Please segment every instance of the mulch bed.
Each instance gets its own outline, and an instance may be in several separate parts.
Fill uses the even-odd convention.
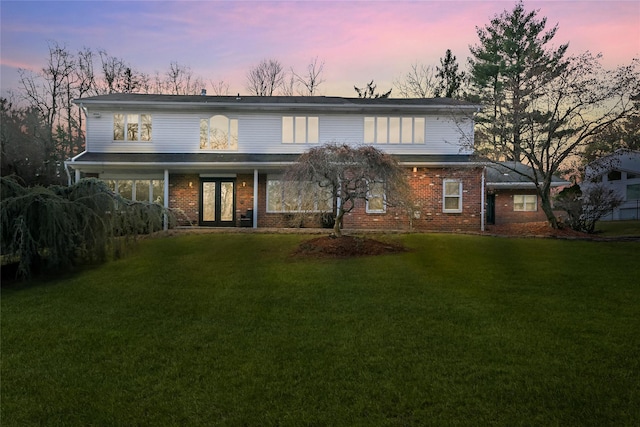
[[[406,252],[408,249],[400,245],[393,244],[369,238],[345,235],[338,238],[334,236],[324,236],[305,241],[292,253],[292,257],[322,258],[344,258],[380,255]],[[483,234],[488,235],[511,237],[563,238],[568,239],[594,239],[593,235],[573,230],[568,227],[554,229],[546,222],[535,222],[531,223],[496,225],[488,226]]]

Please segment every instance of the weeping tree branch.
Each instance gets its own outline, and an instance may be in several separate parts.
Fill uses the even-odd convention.
[[[99,262],[120,255],[139,235],[161,230],[165,213],[172,219],[172,214],[159,205],[126,200],[113,193],[104,182],[96,179],[85,179],[70,187],[51,186],[47,188],[40,186],[28,188],[22,186],[15,178],[3,177],[0,181],[2,199],[1,203],[0,228],[3,260],[18,260],[18,276],[28,278],[38,269],[53,270],[64,269],[83,262]]]

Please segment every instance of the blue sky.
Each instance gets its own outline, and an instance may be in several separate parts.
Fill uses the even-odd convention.
[[[245,71],[265,58],[278,59],[286,68],[293,67],[301,73],[314,56],[325,62],[324,83],[320,90],[324,95],[354,96],[353,84],[362,85],[373,78],[384,91],[415,62],[435,66],[449,47],[461,64],[465,64],[469,46],[477,43],[476,26],[486,26],[493,16],[516,5],[514,1],[421,1],[399,2],[373,1],[283,1],[2,1],[0,5],[0,42],[1,88],[3,93],[17,85],[17,68],[38,69],[45,64],[49,41],[55,41],[75,51],[85,47],[104,49],[111,55],[122,58],[135,68],[150,74],[167,70],[172,60],[189,67],[206,80],[229,82],[231,93],[244,92]],[[603,62],[610,67],[627,63],[640,55],[640,1],[524,1],[526,10],[540,9],[539,17],[548,17],[548,26],[560,25],[554,44],[570,42],[570,53],[580,53],[586,50],[603,53]]]

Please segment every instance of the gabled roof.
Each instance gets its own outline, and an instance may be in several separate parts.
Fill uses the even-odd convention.
[[[354,98],[319,96],[271,96],[267,97],[238,95],[234,96],[180,95],[118,93],[77,99],[73,101],[75,104],[87,107],[94,106],[121,106],[126,105],[166,107],[195,108],[209,107],[219,109],[260,110],[315,109],[321,108],[325,109],[356,112],[366,110],[391,110],[395,109],[402,110],[460,110],[477,111],[481,106],[469,102],[448,98]]]
[[[491,163],[487,166],[486,173],[486,186],[489,188],[501,188],[505,189],[514,188],[535,188],[534,180],[534,170],[530,166],[517,162],[512,161],[506,162]],[[570,185],[571,183],[553,175],[551,185],[553,187]]]

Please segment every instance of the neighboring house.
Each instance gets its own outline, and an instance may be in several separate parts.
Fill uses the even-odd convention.
[[[487,224],[501,225],[502,224],[547,221],[546,215],[541,207],[541,200],[535,187],[533,169],[521,163],[513,162],[501,162],[487,165],[486,176],[487,206],[486,218]],[[555,176],[552,179],[551,188],[557,188],[572,184]]]
[[[114,190],[129,199],[154,201],[183,212],[183,223],[211,226],[285,227],[295,225],[321,227],[320,215],[304,215],[309,211],[316,213],[333,212],[338,201],[327,203],[319,197],[312,203],[302,204],[300,195],[288,193],[282,183],[282,172],[305,150],[325,143],[370,144],[393,155],[406,170],[413,193],[415,207],[413,213],[385,206],[383,189],[379,186],[368,202],[363,202],[344,218],[344,227],[350,229],[405,229],[455,231],[478,231],[484,228],[484,165],[473,160],[473,144],[474,114],[478,109],[477,105],[450,99],[370,99],[326,97],[183,96],[130,94],[113,94],[74,100],[86,113],[86,151],[65,163],[75,171],[75,177],[94,176],[107,181]],[[308,188],[311,193],[321,194],[320,188]]]
[[[640,219],[640,151],[636,151],[624,149],[619,149],[612,154],[597,160],[587,165],[585,171],[585,182],[581,185],[586,187],[592,182],[602,183],[617,191],[617,193],[623,197],[624,203],[616,208],[608,215],[600,219],[603,220],[623,220]]]

